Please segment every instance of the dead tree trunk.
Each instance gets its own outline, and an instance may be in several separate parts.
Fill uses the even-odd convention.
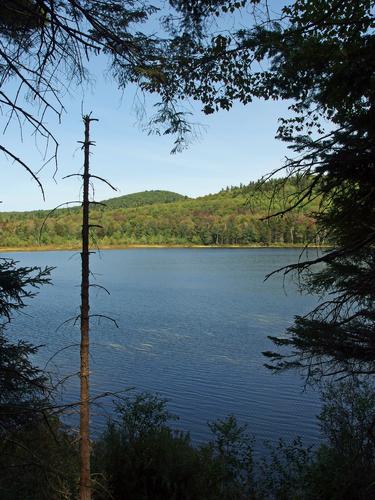
[[[89,249],[89,186],[90,178],[89,167],[90,133],[90,116],[84,116],[83,119],[85,130],[85,136],[83,145],[84,155],[83,190],[83,195],[82,242],[81,261],[82,265],[81,272],[81,333],[80,356],[80,500],[91,500],[90,457],[90,444],[89,421],[90,417],[89,398],[89,258],[90,254]]]

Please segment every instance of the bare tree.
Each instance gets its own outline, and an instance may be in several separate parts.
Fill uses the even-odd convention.
[[[84,155],[83,188],[82,241],[81,262],[82,260],[81,277],[81,333],[80,356],[80,500],[89,500],[91,497],[90,462],[90,446],[89,423],[90,412],[89,403],[89,311],[90,307],[89,302],[89,258],[90,254],[89,247],[89,212],[90,208],[89,195],[89,188],[90,178],[89,167],[90,141],[90,123],[93,119],[88,115],[83,117],[85,129],[85,136],[83,145]]]
[[[95,144],[90,138],[90,126],[91,122],[99,120],[92,118],[91,113],[83,116],[84,130],[84,141],[82,141],[82,147],[84,154],[84,159],[83,174],[72,174],[72,176],[82,176],[83,186],[82,213],[82,237],[81,260],[81,293],[80,322],[81,339],[80,346],[80,400],[79,404],[80,410],[80,430],[79,434],[80,442],[80,500],[90,500],[92,491],[90,471],[90,405],[92,402],[89,389],[90,373],[89,357],[90,351],[90,317],[96,317],[110,320],[117,326],[116,320],[102,314],[90,314],[90,303],[89,296],[90,284],[90,228],[98,226],[90,223],[90,208],[91,204],[96,202],[90,200],[89,194],[90,190],[91,179],[97,179],[107,184],[111,189],[116,190],[110,183],[101,177],[91,174],[89,162],[90,158],[90,147]],[[109,293],[103,286],[95,285],[103,289]],[[100,395],[101,398],[106,395]]]

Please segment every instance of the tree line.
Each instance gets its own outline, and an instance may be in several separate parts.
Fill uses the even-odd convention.
[[[93,209],[93,221],[99,226],[92,232],[97,245],[108,246],[140,244],[153,245],[301,245],[309,243],[322,243],[317,234],[317,229],[313,213],[318,204],[312,203],[300,210],[275,218],[266,219],[271,206],[274,211],[288,203],[286,198],[279,195],[272,199],[274,188],[284,184],[284,194],[287,190],[291,198],[295,188],[294,181],[277,180],[268,182],[260,188],[259,183],[250,183],[246,186],[227,188],[216,194],[193,199],[162,191],[137,193],[107,200],[104,205]],[[57,210],[47,217],[48,212],[42,211],[0,214],[0,241],[2,247],[34,246],[39,244],[61,247],[78,245],[81,237],[81,226],[80,209],[75,208]]]

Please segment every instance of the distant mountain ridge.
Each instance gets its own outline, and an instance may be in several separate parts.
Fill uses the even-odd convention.
[[[129,208],[160,203],[170,203],[185,199],[190,199],[187,197],[177,193],[165,190],[147,190],[142,192],[132,193],[117,197],[115,197],[101,201],[109,208]]]
[[[291,208],[295,204],[296,193],[301,192],[301,181],[297,179],[277,179],[264,182],[251,182],[247,185],[233,186],[222,189],[219,193],[207,195],[194,199],[172,192],[160,190],[140,192],[109,199],[98,205],[92,205],[91,222],[97,226],[92,235],[95,243],[103,247],[117,247],[133,245],[222,246],[241,245],[302,245],[315,240],[316,229],[314,215],[320,201],[314,197],[299,208],[285,213],[283,217],[266,218],[269,214]],[[0,247],[6,248],[35,247],[39,245],[51,248],[79,248],[81,233],[81,207],[59,209],[49,214],[48,210],[25,212],[0,212]],[[43,224],[43,230],[40,238],[40,229]]]
[[[181,194],[166,190],[146,190],[140,192],[132,193],[99,201],[99,203],[104,204],[107,208],[111,208],[115,209],[120,208],[130,208],[162,203],[172,203],[176,201],[190,199],[189,197]],[[48,214],[53,209],[38,209],[40,210],[18,211],[0,211],[0,214],[24,214],[22,215],[31,214]],[[56,210],[60,213],[66,210],[79,210],[81,206],[77,206],[68,208],[62,206]],[[91,208],[95,208],[94,204]]]

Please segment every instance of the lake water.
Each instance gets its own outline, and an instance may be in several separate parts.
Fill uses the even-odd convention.
[[[272,344],[266,336],[280,334],[292,323],[294,315],[307,313],[317,301],[314,297],[299,295],[294,285],[277,275],[264,283],[264,275],[271,270],[295,261],[300,251],[289,249],[129,249],[106,251],[92,256],[93,282],[104,286],[111,292],[110,296],[98,288],[93,288],[91,313],[111,316],[118,322],[119,328],[107,321],[92,320],[91,347],[92,393],[96,395],[104,391],[119,391],[128,387],[156,392],[170,400],[169,409],[181,417],[176,427],[190,431],[195,442],[208,438],[207,422],[235,413],[241,423],[246,423],[259,442],[266,440],[274,441],[279,437],[290,439],[300,434],[309,445],[320,439],[315,415],[319,412],[319,397],[313,390],[303,391],[303,382],[295,372],[274,375],[263,366],[262,351],[272,349]],[[79,326],[69,322],[58,328],[67,319],[79,313],[80,256],[71,252],[39,252],[11,254],[23,265],[47,265],[56,266],[53,276],[53,286],[45,286],[23,314],[17,316],[11,329],[12,334],[42,346],[36,358],[41,367],[58,351],[48,365],[55,377],[63,378],[78,371],[79,363]],[[92,425],[94,433],[100,432],[112,405],[108,402],[104,407],[93,407]],[[77,401],[79,392],[78,378],[74,376],[67,379],[63,396],[65,401]]]

